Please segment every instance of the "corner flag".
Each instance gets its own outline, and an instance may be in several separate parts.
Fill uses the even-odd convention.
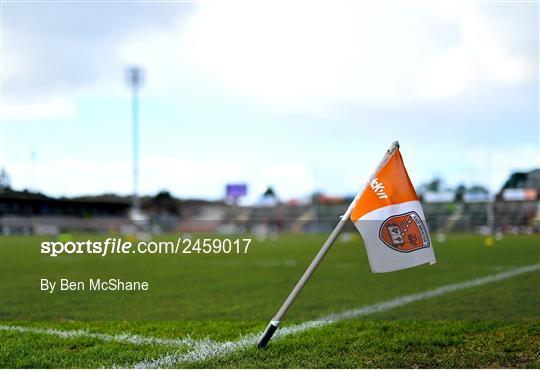
[[[417,196],[405,169],[399,149],[399,142],[394,142],[383,158],[364,190],[356,196],[326,241],[282,305],[261,336],[257,344],[260,349],[266,346],[279,326],[280,322],[341,232],[350,218],[361,233],[365,243],[372,272],[388,272],[415,266],[426,263],[435,264],[435,258],[426,224],[425,217]]]
[[[399,149],[398,147],[376,172],[358,199],[352,211],[350,218],[362,235],[366,248],[370,265],[373,272],[390,272],[415,266],[426,263],[434,264],[436,262],[422,208],[404,165]]]

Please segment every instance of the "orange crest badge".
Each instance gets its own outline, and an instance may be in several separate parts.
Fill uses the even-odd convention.
[[[381,226],[379,233],[380,239],[389,247],[399,252],[411,252],[420,249],[430,247],[430,242],[427,231],[423,221],[417,213],[413,211],[402,214],[393,216],[386,219]]]

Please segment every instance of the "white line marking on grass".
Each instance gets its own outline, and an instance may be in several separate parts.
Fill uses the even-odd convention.
[[[526,273],[540,270],[540,263],[491,275],[455,284],[446,285],[439,288],[416,294],[408,295],[365,307],[328,315],[315,320],[278,329],[274,338],[279,338],[332,324],[336,322],[382,312],[406,305],[410,303],[424,300],[440,296],[457,291],[511,278]],[[236,351],[244,349],[250,346],[255,346],[258,339],[262,332],[242,337],[237,341],[202,343],[196,349],[186,353],[172,354],[156,359],[143,361],[134,365],[135,368],[150,368],[171,367],[177,364],[182,363],[208,360],[208,359],[226,355]]]
[[[179,339],[173,339],[150,337],[124,333],[114,335],[88,331],[83,329],[75,330],[67,330],[47,328],[29,327],[10,325],[0,325],[0,331],[13,331],[22,333],[43,334],[57,336],[63,338],[90,338],[108,342],[114,342],[127,343],[135,345],[154,345],[180,347],[181,346],[187,346],[191,348],[198,348],[202,345],[208,345],[218,343],[208,339],[198,340],[187,337]]]

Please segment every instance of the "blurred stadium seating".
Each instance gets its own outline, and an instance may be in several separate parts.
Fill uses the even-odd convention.
[[[151,232],[215,232],[222,233],[253,232],[263,226],[272,232],[287,232],[298,233],[329,232],[350,203],[351,197],[330,197],[315,193],[309,202],[277,202],[271,205],[238,206],[224,201],[184,200],[176,199],[167,192],[161,192],[155,196],[141,198],[142,209],[147,218],[146,225]],[[130,208],[130,198],[109,194],[100,196],[69,198],[52,198],[42,194],[4,188],[0,193],[0,226],[3,234],[52,234],[75,231],[104,233],[109,232],[126,232],[132,229],[132,221],[128,216]],[[513,174],[492,201],[466,201],[457,195],[452,201],[423,201],[424,210],[431,230],[443,232],[484,230],[487,226],[502,232],[540,232],[540,169],[526,173]],[[510,188],[512,193],[512,200],[506,199],[505,193]]]

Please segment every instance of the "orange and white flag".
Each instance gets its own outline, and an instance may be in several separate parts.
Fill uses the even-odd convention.
[[[436,261],[422,207],[405,168],[399,149],[398,147],[377,171],[358,199],[351,213],[351,219],[362,235],[364,240],[372,272],[390,272],[415,266],[426,263],[434,264]]]

